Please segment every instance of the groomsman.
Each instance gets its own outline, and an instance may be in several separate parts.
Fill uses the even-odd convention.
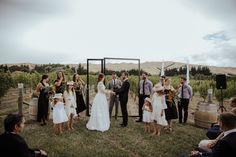
[[[139,119],[135,121],[138,122],[142,122],[143,116],[143,112],[142,108],[144,103],[144,99],[147,97],[151,97],[150,96],[152,92],[153,84],[148,78],[148,76],[147,72],[143,72],[142,75],[142,80],[140,80],[139,85]]]
[[[127,109],[128,97],[130,86],[130,84],[128,78],[129,75],[128,72],[123,72],[122,75],[123,82],[121,88],[116,91],[116,94],[119,94],[119,97],[121,108],[123,119],[123,123],[122,121],[121,127],[126,127],[128,123],[128,114]]]
[[[178,90],[179,94],[180,101],[178,103],[179,120],[179,123],[182,123],[182,110],[184,110],[184,117],[183,122],[186,123],[187,121],[188,116],[188,112],[189,100],[191,99],[192,95],[192,88],[188,85],[186,81],[186,77],[181,77],[180,81],[180,85]]]
[[[118,111],[119,100],[119,96],[115,94],[111,94],[110,97],[109,107],[109,111],[110,117],[112,116],[112,112],[114,104],[115,104],[115,119],[117,119]],[[112,78],[109,82],[108,85],[108,89],[113,91],[114,92],[118,90],[118,89],[122,87],[121,86],[122,82],[118,79],[117,80],[117,76],[115,72],[112,73]]]

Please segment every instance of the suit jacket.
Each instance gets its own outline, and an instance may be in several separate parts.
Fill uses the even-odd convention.
[[[31,157],[32,155],[29,148],[28,147],[27,143],[25,141],[20,135],[11,133],[6,133],[6,132],[1,135],[0,136],[0,152],[1,154],[5,154],[8,157]]]
[[[235,157],[236,155],[236,132],[233,132],[224,137],[220,140],[218,142],[212,150],[212,153],[210,157]]]
[[[128,101],[128,96],[130,85],[129,81],[127,80],[125,81],[124,81],[121,87],[121,88],[116,91],[116,94],[120,94],[119,95],[120,102],[123,102],[124,103]]]
[[[113,90],[114,92],[114,88],[116,88],[118,89],[121,88],[121,84],[122,84],[120,80],[116,79],[115,80],[115,87],[114,86],[114,80],[113,79],[109,81],[108,85],[108,89]]]

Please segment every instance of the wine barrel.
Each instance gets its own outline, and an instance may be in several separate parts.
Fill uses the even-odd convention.
[[[37,120],[37,116],[38,106],[38,98],[33,98],[30,100],[29,109],[29,118],[32,120]]]
[[[217,113],[218,108],[219,107],[215,104],[204,102],[199,102],[197,105],[196,111],[195,111],[194,115],[194,119],[195,125],[199,126],[200,127],[207,128],[211,127],[212,124],[217,123],[218,111]]]

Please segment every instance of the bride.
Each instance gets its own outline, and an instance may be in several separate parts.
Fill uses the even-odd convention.
[[[113,92],[105,89],[105,85],[103,83],[105,78],[104,74],[100,73],[98,76],[97,93],[94,99],[91,110],[91,115],[89,120],[86,126],[89,130],[94,130],[101,131],[103,132],[108,130],[110,126],[109,108],[106,96],[107,93],[111,93]]]

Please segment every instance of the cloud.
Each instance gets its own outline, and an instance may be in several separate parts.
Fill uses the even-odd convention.
[[[220,41],[229,41],[230,39],[231,38],[227,37],[226,33],[223,31],[215,33],[212,34],[209,34],[204,37],[205,40]]]
[[[207,62],[210,65],[216,66],[229,67],[236,67],[236,61],[235,63],[236,53],[236,45],[232,45],[227,43],[222,43],[222,45],[217,47],[216,45],[214,49],[214,50],[211,51],[207,53],[202,53],[195,55],[194,54],[191,58],[191,60],[194,60],[194,62],[199,64],[203,64]]]
[[[236,65],[235,61],[236,53],[236,16],[236,0],[197,0],[198,1],[192,0],[182,0],[183,4],[187,6],[191,10],[195,12],[196,14],[200,14],[208,19],[208,20],[217,21],[221,23],[221,30],[216,32],[212,32],[202,37],[209,45],[212,45],[212,48],[204,51],[202,51],[197,54],[191,56],[191,60],[197,63],[208,63],[212,65],[219,66],[225,66],[235,67]]]
[[[46,52],[41,52],[29,49],[28,49],[22,45],[22,38],[25,33],[33,27],[41,23],[45,18],[49,19],[54,17],[63,16],[69,12],[69,3],[67,3],[63,0],[0,0],[0,35],[1,33],[0,40],[1,54],[0,63],[6,63],[19,62],[19,60],[32,62],[32,58],[36,58],[36,62],[41,62],[43,57],[36,54],[44,54]],[[51,53],[46,53],[47,55]],[[49,61],[51,60],[46,60]]]
[[[228,67],[236,67],[236,61],[235,63],[236,53],[236,31],[231,31],[223,31],[211,34],[206,35],[204,38],[208,44],[210,44],[214,46],[210,50],[191,56],[191,60],[193,60],[197,63],[204,64],[205,62],[211,64],[209,65]]]
[[[143,61],[159,60],[163,59],[177,61],[183,61],[185,57],[192,58],[192,62],[201,62],[205,64],[219,65],[235,65],[230,56],[234,51],[236,43],[236,25],[235,14],[236,16],[235,0],[184,0],[176,2],[164,1],[158,1],[152,0],[145,2],[141,0],[117,1],[103,0],[99,1],[95,0],[88,1],[84,0],[79,1],[75,0],[0,0],[0,40],[1,54],[0,63],[28,62],[39,63],[63,63],[76,62],[87,58],[120,57],[139,58]],[[229,55],[222,59],[223,54]],[[199,53],[202,55],[195,55]]]
[[[235,28],[236,22],[235,18],[236,12],[236,1],[234,0],[182,0],[182,3],[188,7],[189,7],[189,9],[194,11],[199,14],[201,14],[208,18],[212,20],[215,20],[224,21],[225,24],[229,26],[227,27]]]

